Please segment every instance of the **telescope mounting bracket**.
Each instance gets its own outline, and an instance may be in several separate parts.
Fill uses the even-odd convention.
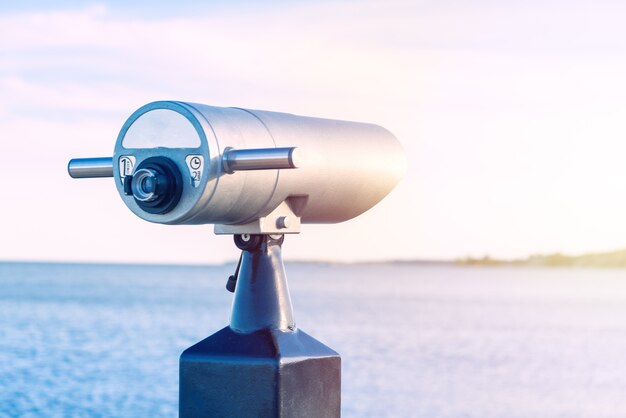
[[[265,235],[282,234],[296,234],[300,232],[301,222],[300,217],[296,215],[287,201],[284,201],[267,215],[260,217],[249,223],[236,225],[214,224],[214,233],[218,235],[235,234],[233,235],[250,234],[261,234]]]

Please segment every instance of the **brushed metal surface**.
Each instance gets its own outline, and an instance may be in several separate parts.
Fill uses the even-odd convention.
[[[297,168],[297,148],[266,148],[263,149],[226,150],[222,158],[224,170],[232,175],[235,171],[250,170],[287,169]]]
[[[71,159],[68,164],[68,173],[73,178],[88,178],[109,177],[113,177],[112,157],[102,157],[100,158],[83,158]]]
[[[299,116],[291,114],[235,108],[224,108],[184,102],[163,101],[147,104],[132,114],[122,128],[115,147],[113,170],[116,186],[125,204],[138,216],[151,222],[166,224],[200,224],[241,225],[248,224],[271,213],[285,201],[302,223],[334,223],[346,221],[370,209],[388,194],[402,178],[406,169],[406,159],[401,145],[389,131],[377,125]],[[190,155],[202,157],[202,167],[184,178],[181,199],[175,208],[164,214],[151,214],[143,211],[132,196],[124,195],[119,159],[135,157],[137,167],[143,159],[158,156],[169,158],[178,165],[181,173],[191,173],[187,162]],[[297,148],[297,152],[291,154],[291,165],[297,165],[296,169],[260,169],[228,172],[224,167],[225,153],[234,152],[233,164],[247,165],[253,158],[247,159],[248,154],[258,156],[268,149],[282,149]],[[184,132],[185,138],[199,138],[199,146],[193,148],[194,141],[178,138],[160,137],[156,147],[128,147],[125,138],[129,130],[135,138],[145,138],[144,133],[156,132],[157,126],[165,132],[176,132],[168,123]],[[174,111],[174,117],[155,117],[155,111],[162,116]],[[150,142],[142,139],[142,144]]]

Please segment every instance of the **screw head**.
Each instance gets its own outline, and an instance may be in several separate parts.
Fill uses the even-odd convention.
[[[291,224],[289,217],[285,216],[281,216],[276,220],[276,224],[277,228],[282,229],[289,228]]]

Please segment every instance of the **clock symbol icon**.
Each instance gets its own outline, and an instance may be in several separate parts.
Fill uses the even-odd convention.
[[[196,169],[200,168],[200,167],[202,163],[200,157],[199,157],[196,156],[191,158],[189,163],[191,168],[195,170]]]

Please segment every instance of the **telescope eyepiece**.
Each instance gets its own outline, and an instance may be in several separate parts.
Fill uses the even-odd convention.
[[[133,175],[131,188],[134,198],[142,202],[149,202],[155,200],[159,197],[159,192],[167,191],[167,180],[164,176],[160,176],[154,169],[143,169],[139,170]]]
[[[141,162],[131,177],[127,176],[125,181],[131,183],[125,186],[125,190],[130,190],[135,201],[145,212],[156,214],[163,214],[172,210],[178,203],[180,199],[182,191],[182,181],[181,174],[174,162],[167,158],[163,157],[151,157]]]

